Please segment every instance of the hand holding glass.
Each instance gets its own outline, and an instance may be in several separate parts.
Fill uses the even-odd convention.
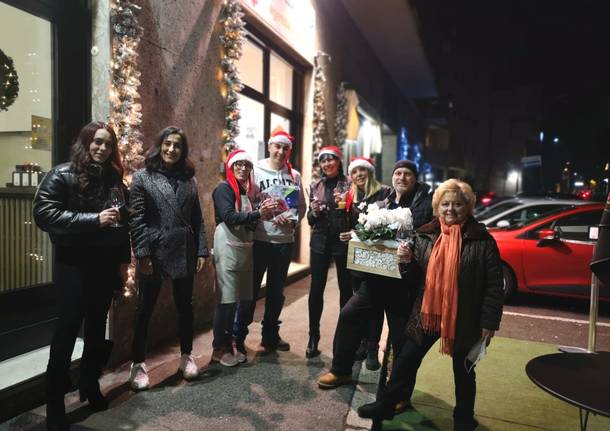
[[[396,234],[396,239],[399,243],[397,254],[401,262],[409,262],[411,259],[411,248],[413,244],[412,230],[402,227],[398,227]]]
[[[111,188],[109,192],[109,202],[111,207],[118,209],[125,205],[125,199],[124,194],[122,189],[117,187],[118,188]],[[110,226],[115,227],[119,227],[122,225],[116,221]]]
[[[346,197],[349,186],[348,182],[342,181],[338,181],[337,184],[335,191],[338,194],[334,196],[337,202],[337,208],[340,209],[345,209],[346,207]],[[338,197],[338,202],[337,200]]]

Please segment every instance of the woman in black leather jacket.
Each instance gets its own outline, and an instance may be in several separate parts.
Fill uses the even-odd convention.
[[[324,293],[330,264],[333,260],[336,266],[341,308],[348,301],[352,294],[349,272],[346,267],[347,255],[347,244],[339,239],[339,233],[346,231],[349,224],[348,216],[344,208],[339,208],[339,204],[335,200],[334,195],[339,192],[339,181],[348,184],[349,180],[344,174],[341,160],[343,156],[341,150],[334,146],[326,146],[320,152],[318,157],[322,173],[322,178],[310,186],[310,205],[307,215],[308,222],[311,227],[310,250],[311,274],[311,283],[308,300],[309,322],[309,339],[306,349],[306,358],[313,358],[321,353],[318,347],[320,336],[320,322],[323,310]]]
[[[69,426],[65,417],[64,396],[70,386],[68,373],[71,361],[71,356],[79,329],[84,318],[84,350],[80,365],[79,389],[81,400],[87,399],[95,410],[105,410],[109,404],[101,393],[98,380],[102,369],[110,354],[111,344],[105,341],[106,316],[111,303],[113,291],[120,288],[130,260],[130,248],[125,209],[107,208],[110,188],[119,188],[126,192],[122,179],[123,170],[118,152],[117,139],[112,127],[102,122],[92,122],[82,129],[71,150],[70,162],[57,165],[45,176],[35,195],[33,210],[34,219],[39,228],[47,232],[55,245],[54,282],[60,292],[59,315],[51,345],[47,373],[47,425],[49,430],[68,430]]]

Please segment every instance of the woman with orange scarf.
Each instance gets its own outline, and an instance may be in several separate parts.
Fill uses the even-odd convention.
[[[397,252],[406,269],[405,277],[415,280],[420,289],[407,325],[405,344],[396,359],[392,375],[385,390],[375,402],[361,406],[358,410],[360,417],[391,419],[394,414],[394,404],[413,393],[418,368],[429,349],[440,339],[440,353],[452,356],[455,387],[456,405],[453,415],[455,431],[473,431],[479,423],[474,419],[474,408],[476,385],[474,366],[465,361],[470,349],[482,339],[488,344],[500,324],[503,302],[503,288],[499,253],[495,241],[483,225],[475,221],[472,215],[475,199],[470,185],[451,178],[440,185],[433,195],[432,206],[436,219],[418,229],[413,249],[401,245]]]

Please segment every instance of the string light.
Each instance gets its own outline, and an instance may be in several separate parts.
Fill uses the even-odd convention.
[[[330,56],[323,52],[319,51],[314,60],[314,87],[313,110],[313,157],[312,176],[315,180],[320,177],[320,169],[318,159],[319,150],[324,146],[324,140],[327,136],[327,124],[325,102],[324,94],[326,86],[326,78],[324,72],[324,66],[321,59],[326,58],[330,63]]]
[[[137,15],[141,7],[134,4],[129,0],[112,0],[110,4],[111,10],[112,44],[112,59],[110,63],[111,85],[109,91],[109,98],[112,107],[109,120],[117,135],[119,150],[125,172],[124,180],[129,184],[133,173],[142,167],[144,162],[142,136],[141,129],[142,119],[139,89],[141,74],[138,67],[137,52],[143,31],[139,24]],[[133,256],[129,267],[127,279],[123,291],[124,297],[131,297],[135,291],[135,268]]]
[[[340,148],[342,148],[345,142],[347,135],[347,120],[348,116],[346,90],[346,82],[341,82],[338,88],[337,95],[337,104],[335,120],[335,144]]]
[[[241,118],[238,107],[239,93],[243,88],[236,65],[242,54],[242,48],[245,37],[243,13],[239,2],[235,0],[224,0],[220,21],[223,30],[220,39],[222,47],[222,57],[220,63],[222,73],[221,77],[222,81],[220,87],[221,95],[225,101],[225,124],[222,136],[224,147],[226,154],[232,151],[236,146],[235,139],[239,134],[239,119]]]

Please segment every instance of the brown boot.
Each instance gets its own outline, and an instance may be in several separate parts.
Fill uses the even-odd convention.
[[[352,380],[351,375],[338,376],[332,373],[333,372],[329,372],[319,378],[318,383],[319,388],[324,389],[333,389],[343,385],[351,384]]]

